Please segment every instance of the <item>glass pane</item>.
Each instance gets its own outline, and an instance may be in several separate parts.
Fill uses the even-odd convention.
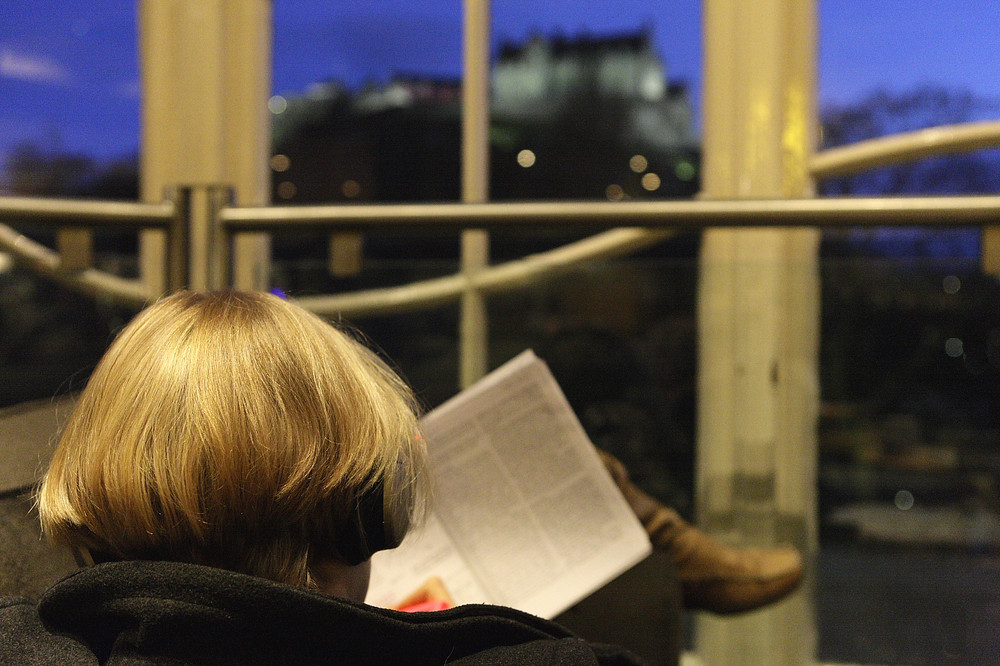
[[[577,4],[571,18],[561,3],[495,3],[493,10],[493,98],[491,188],[493,198],[638,198],[690,196],[697,188],[699,163],[696,138],[700,64],[700,3],[689,0],[668,6],[645,2]],[[350,2],[324,9],[310,3],[287,0],[275,4],[274,97],[270,106],[274,120],[274,193],[277,202],[454,200],[459,197],[461,6],[457,0],[379,5]]]
[[[491,198],[496,199],[603,199],[612,200],[689,197],[698,191],[700,156],[696,117],[700,92],[700,2],[649,3],[644,1],[575,3],[570,13],[564,3],[501,1],[493,3],[494,43],[491,112]]]
[[[1000,422],[995,406],[1000,400],[1000,282],[979,270],[977,261],[955,257],[896,256],[877,260],[839,255],[821,261],[823,306],[821,350],[820,497],[821,546],[815,576],[821,663],[941,664],[949,653],[962,663],[990,662],[1000,587],[995,575],[1000,547],[1000,467],[996,451]],[[673,241],[633,259],[582,265],[572,272],[522,291],[490,298],[492,364],[497,365],[528,346],[546,359],[595,443],[620,455],[631,466],[640,485],[688,514],[691,507],[692,443],[694,439],[697,263],[677,256]]]
[[[461,4],[456,0],[423,3],[387,2],[374,4],[355,0],[330,4],[291,0],[278,0],[274,6],[274,96],[268,105],[272,115],[274,157],[272,161],[274,200],[278,203],[458,200],[459,196],[459,166],[461,46]]]
[[[130,319],[133,313],[124,309],[110,306],[62,287],[48,280],[43,280],[26,270],[14,266],[0,271],[0,377],[0,407],[17,404],[28,400],[47,399],[59,394],[81,390],[94,367],[113,337],[114,332]]]
[[[824,262],[820,502],[823,545],[817,590],[822,660],[862,663],[942,663],[948,654],[962,663],[987,663],[992,657],[996,611],[1000,596],[995,574],[1000,525],[996,444],[1000,426],[995,406],[1000,395],[1000,317],[995,306],[1000,290],[996,277],[981,273],[977,259],[898,257],[883,260],[833,259]]]
[[[135,3],[73,3],[62,0],[43,0],[31,3],[6,3],[0,23],[0,87],[4,101],[0,113],[0,194],[138,199],[137,161],[140,99]],[[75,293],[14,264],[6,254],[0,255],[0,406],[52,396],[66,391],[79,390],[116,330],[132,313]],[[135,276],[135,235],[99,231],[94,241],[96,267],[124,276]],[[11,222],[19,231],[53,248],[55,234],[51,227]]]
[[[460,199],[460,145],[461,3],[457,0],[409,3],[395,1],[375,4],[354,0],[330,4],[291,0],[274,2],[273,95],[268,104],[272,120],[272,199],[276,204],[453,201]],[[385,259],[411,258],[423,247],[422,260],[449,258],[453,267],[458,254],[458,238],[405,238],[396,233],[360,235],[275,237],[273,241],[273,284],[294,293],[324,293],[386,285]]]
[[[817,0],[819,23],[819,94],[824,106],[852,105],[878,91],[899,94],[929,86],[996,100],[996,82],[1000,76],[1000,33],[996,30],[1000,17],[1000,7],[991,0],[964,0],[960,2],[901,3],[894,0]]]
[[[30,3],[12,3],[4,8],[0,31],[0,81],[3,87],[3,107],[0,111],[0,186],[4,192],[31,195],[66,195],[137,199],[136,165],[139,136],[139,75],[137,55],[136,13],[134,3],[73,3],[62,0],[43,0]]]
[[[585,263],[568,273],[546,279],[528,289],[490,298],[491,365],[496,366],[531,347],[549,366],[594,444],[622,460],[641,487],[690,518],[693,512],[696,362],[695,288],[698,264],[682,255],[698,248],[697,236],[679,237],[628,260]]]
[[[1000,589],[994,584],[998,535],[997,468],[993,462],[997,425],[993,410],[998,389],[996,279],[979,270],[979,229],[849,229],[824,232],[823,340],[820,493],[822,547],[816,587],[821,660],[863,663],[987,663],[993,659],[993,637]],[[980,0],[950,5],[824,0],[820,1],[820,93],[824,148],[935,126],[1000,117],[995,81],[1000,70],[997,4]],[[820,182],[819,192],[828,195],[965,194],[1000,192],[1000,151],[989,150],[933,158]]]
[[[1000,75],[1000,8],[990,0],[972,0],[960,3],[920,3],[910,6],[887,0],[819,0],[819,92],[822,126],[821,148],[829,148],[908,131],[1000,117],[1000,100],[995,83]],[[937,157],[899,166],[868,171],[857,176],[831,178],[820,183],[819,192],[826,195],[935,194],[987,193],[1000,191],[1000,150]]]

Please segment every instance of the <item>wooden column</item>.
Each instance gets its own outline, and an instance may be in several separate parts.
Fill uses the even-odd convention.
[[[722,539],[742,545],[766,546],[788,541],[802,549],[808,561],[816,549],[816,488],[819,318],[818,230],[706,230],[701,257],[698,311],[699,322],[698,513],[700,525]],[[815,40],[814,0],[705,0],[704,7],[705,80],[703,198],[781,198],[811,196],[813,187],[806,168],[815,138],[814,82]],[[803,590],[784,603],[734,620],[700,616],[697,627],[697,649],[705,664],[745,663],[800,664],[813,661],[816,642],[808,580]]]

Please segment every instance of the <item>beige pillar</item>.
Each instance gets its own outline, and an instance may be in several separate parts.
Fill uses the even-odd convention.
[[[698,515],[702,526],[726,541],[747,545],[770,545],[785,540],[803,549],[808,557],[816,551],[816,425],[818,409],[818,341],[819,323],[818,230],[757,229],[749,230],[706,230],[703,241],[699,301]],[[813,195],[806,163],[814,148],[815,124],[814,95],[815,25],[813,0],[706,0],[704,4],[704,198],[787,198]],[[801,664],[813,661],[816,643],[808,580],[802,592],[782,604],[736,619],[698,618],[696,647],[705,664]]]
[[[489,198],[489,139],[490,7],[489,0],[464,0],[462,120],[462,201],[466,203],[483,203]],[[464,292],[461,299],[460,338],[460,385],[467,387],[486,374],[488,367],[488,320],[485,299],[482,293],[470,286]],[[489,262],[489,235],[484,230],[466,230],[461,236],[461,263],[463,275],[470,276],[486,267]]]
[[[266,103],[271,89],[271,2],[267,0],[139,0],[139,34],[143,88],[141,166],[141,196],[143,201],[161,201],[166,188],[181,185],[196,185],[192,202],[194,217],[191,233],[191,286],[197,289],[218,288],[227,285],[230,276],[223,275],[216,254],[222,251],[209,221],[210,195],[200,186],[227,185],[234,187],[237,204],[264,205],[270,201],[267,163],[270,150],[270,120]],[[233,284],[242,288],[265,288],[270,247],[265,235],[257,234],[237,238],[234,250]],[[164,271],[165,235],[151,230],[140,238],[140,268],[143,281],[159,294],[166,290]]]

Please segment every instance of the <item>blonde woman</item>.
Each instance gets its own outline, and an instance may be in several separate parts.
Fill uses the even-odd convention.
[[[356,340],[294,305],[270,295],[234,292],[207,294],[181,292],[159,302],[137,316],[118,336],[93,374],[63,434],[37,497],[43,530],[51,541],[73,548],[89,565],[47,589],[37,605],[23,600],[0,599],[0,663],[357,664],[632,663],[633,657],[621,650],[583,643],[558,625],[502,607],[467,606],[434,613],[407,614],[363,605],[373,551],[396,546],[421,509],[424,455],[412,393],[388,367]]]

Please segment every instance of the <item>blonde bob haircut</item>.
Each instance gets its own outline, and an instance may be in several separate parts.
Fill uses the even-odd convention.
[[[232,291],[208,294],[181,292],[155,303],[125,327],[99,363],[73,412],[39,490],[38,501],[43,530],[52,541],[119,559],[162,559],[204,564],[305,587],[313,585],[309,570],[323,558],[340,559],[333,543],[348,522],[357,495],[382,482],[386,507],[412,518],[422,495],[425,453],[411,391],[376,355],[354,339],[305,310],[269,294]]]

